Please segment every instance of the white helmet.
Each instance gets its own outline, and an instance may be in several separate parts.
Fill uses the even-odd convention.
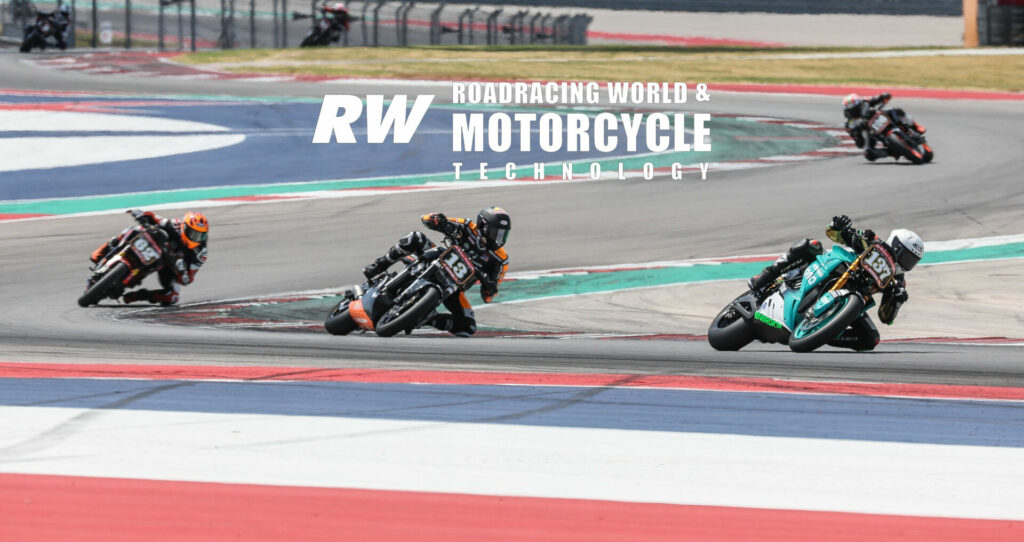
[[[892,248],[892,254],[897,264],[905,271],[909,271],[914,268],[924,255],[924,242],[917,234],[912,231],[905,229],[896,229],[891,232],[886,242],[887,245]]]

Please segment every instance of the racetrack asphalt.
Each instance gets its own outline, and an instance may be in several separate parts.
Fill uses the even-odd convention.
[[[795,239],[818,235],[832,214],[849,213],[863,226],[885,231],[892,227],[912,227],[926,239],[954,239],[1013,234],[1024,232],[1024,191],[1019,183],[1024,102],[901,99],[897,91],[892,105],[903,107],[926,127],[937,157],[931,166],[915,167],[889,162],[868,163],[858,156],[753,170],[717,173],[705,183],[664,179],[504,188],[219,207],[209,212],[213,227],[210,262],[184,294],[186,301],[214,300],[329,287],[358,281],[361,267],[418,224],[418,215],[438,209],[452,215],[475,213],[478,208],[499,203],[514,215],[516,224],[509,246],[514,271],[620,263],[781,252]],[[740,353],[717,353],[704,343],[655,341],[519,340],[403,337],[396,339],[180,328],[111,320],[124,307],[112,306],[83,310],[74,305],[86,275],[87,254],[129,223],[123,215],[104,215],[0,224],[0,301],[0,346],[7,361],[83,361],[295,365],[306,366],[654,373],[844,380],[1023,385],[1022,351],[1017,347],[885,344],[869,355],[829,350],[798,356],[778,347],[753,345]],[[19,56],[0,50],[1,87],[24,89],[315,97],[328,93],[417,93],[416,87],[388,81],[342,85],[290,82],[186,81],[48,71],[22,64]],[[841,120],[836,97],[717,93],[710,104],[681,106],[686,110],[793,118],[836,124]]]

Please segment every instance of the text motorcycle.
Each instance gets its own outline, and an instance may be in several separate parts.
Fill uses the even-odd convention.
[[[921,164],[931,162],[933,157],[933,151],[927,143],[924,135],[925,129],[900,110],[877,110],[869,119],[864,129],[869,132],[869,137],[882,142],[891,155],[897,158],[903,156],[915,164]]]
[[[466,290],[477,282],[477,272],[471,260],[461,248],[446,236],[444,244],[427,250],[418,258],[410,256],[405,259],[406,267],[397,272],[382,273],[344,293],[343,299],[328,314],[324,326],[328,333],[335,335],[345,335],[357,329],[376,332],[378,336],[389,337],[403,331],[410,334],[413,329],[422,326],[444,299],[457,292]]]
[[[882,243],[873,243],[859,256],[844,246],[836,244],[830,252],[817,256],[802,273],[797,269],[785,274],[760,294],[748,291],[731,302],[714,319],[708,331],[708,341],[714,349],[727,351],[737,351],[756,339],[761,342],[787,344],[795,352],[811,352],[839,335],[862,314],[874,305],[872,295],[884,289],[897,275],[897,266],[888,248]]]
[[[83,307],[98,303],[102,299],[107,298],[118,299],[124,291],[140,284],[145,277],[161,269],[165,263],[164,255],[169,240],[165,231],[156,225],[141,222],[120,238],[119,244],[98,261],[93,268],[93,273],[87,282],[86,291],[78,298],[78,304]]]

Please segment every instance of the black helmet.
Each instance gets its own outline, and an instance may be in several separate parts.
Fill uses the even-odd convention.
[[[490,207],[481,210],[478,214],[477,219],[477,226],[481,235],[486,241],[487,245],[490,250],[495,250],[502,247],[507,241],[511,226],[510,217],[507,211],[499,207]]]

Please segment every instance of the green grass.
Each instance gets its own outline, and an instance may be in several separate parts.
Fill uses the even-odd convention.
[[[178,58],[182,62],[202,65],[235,72],[306,75],[448,79],[563,79],[625,81],[654,81],[784,83],[928,87],[932,88],[1024,91],[1024,55],[998,56],[942,56],[886,58],[772,59],[767,56],[791,53],[840,53],[878,50],[869,48],[822,48],[800,47],[778,48],[724,47],[684,47],[604,45],[600,46],[446,46],[397,48],[371,47],[265,50],[237,50],[192,53]]]

